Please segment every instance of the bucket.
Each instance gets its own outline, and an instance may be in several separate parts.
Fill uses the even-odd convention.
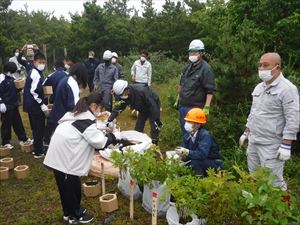
[[[5,157],[7,158],[0,159],[0,166],[7,167],[10,169],[13,169],[14,167],[14,163],[13,158],[9,157]]]
[[[23,179],[27,177],[29,173],[29,167],[26,165],[20,165],[16,167],[15,166],[14,171],[15,175],[17,179]]]
[[[118,209],[118,202],[116,194],[107,194],[103,195],[99,198],[101,209],[102,212],[110,212],[114,211]]]

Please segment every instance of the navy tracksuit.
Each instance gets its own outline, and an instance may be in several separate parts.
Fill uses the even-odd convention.
[[[50,139],[54,131],[58,124],[59,119],[63,117],[66,112],[69,112],[73,110],[75,105],[78,101],[80,97],[79,96],[79,88],[77,83],[75,79],[71,76],[67,76],[63,78],[62,78],[57,86],[55,90],[55,97],[53,107],[47,121],[47,129],[45,135],[44,141],[47,145],[48,144],[50,143]]]
[[[1,113],[1,123],[2,121],[1,131],[2,145],[9,144],[10,144],[11,136],[11,128],[12,126],[17,136],[20,141],[26,141],[27,139],[23,125],[18,108],[18,94],[20,90],[16,89],[14,82],[15,78],[4,74],[0,74],[0,103],[4,103],[6,106],[7,110],[5,113]]]
[[[29,61],[22,59],[23,55],[23,52],[20,52],[17,58],[17,60],[21,65],[25,67],[26,72],[27,76],[29,75],[31,71],[34,67],[33,60],[29,60]]]
[[[24,111],[28,113],[31,128],[34,141],[33,146],[34,144],[34,151],[36,155],[43,154],[43,141],[45,126],[45,115],[41,109],[41,105],[46,103],[46,100],[44,96],[42,84],[44,80],[42,72],[34,67],[30,73],[26,80],[23,99],[24,101],[23,105]]]

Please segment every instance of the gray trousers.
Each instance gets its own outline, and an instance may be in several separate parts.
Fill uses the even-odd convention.
[[[274,175],[276,175],[278,179],[277,179],[273,182],[273,186],[279,187],[283,190],[287,190],[287,185],[284,180],[283,175],[284,163],[286,162],[277,159],[277,151],[280,146],[280,142],[279,144],[263,145],[249,142],[247,150],[247,156],[248,168],[250,173],[255,171],[257,167],[266,167],[270,169]]]

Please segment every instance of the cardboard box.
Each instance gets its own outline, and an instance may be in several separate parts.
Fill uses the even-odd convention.
[[[14,81],[15,87],[18,89],[23,89],[25,85],[25,79],[17,79],[15,80]]]
[[[107,194],[103,195],[99,198],[101,209],[102,212],[110,212],[114,211],[118,209],[118,202],[116,194]]]
[[[9,178],[9,169],[10,168],[1,166],[0,169],[0,180],[5,180]]]
[[[89,181],[85,183],[83,183],[83,191],[85,196],[88,197],[94,197],[100,195],[101,191],[100,185],[99,181],[95,180],[91,181]]]
[[[43,89],[44,95],[52,95],[53,93],[53,91],[52,86],[44,86]]]
[[[7,167],[10,169],[13,169],[14,167],[14,163],[13,158],[9,157],[5,157],[7,158],[0,159],[0,166]]]
[[[15,166],[14,172],[17,179],[22,179],[26,178],[29,174],[29,167],[26,165],[20,165],[16,167]]]
[[[27,153],[29,153],[33,151],[33,143],[27,143],[25,142],[24,144],[20,144],[21,147],[21,151]]]
[[[6,147],[2,146],[0,146],[0,157],[4,157],[10,154],[10,149]]]

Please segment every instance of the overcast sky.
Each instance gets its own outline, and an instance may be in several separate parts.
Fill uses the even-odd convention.
[[[29,12],[34,11],[41,10],[50,12],[54,12],[54,15],[58,17],[63,16],[67,19],[70,20],[69,12],[73,14],[77,12],[80,13],[83,11],[83,3],[87,1],[88,0],[14,0],[9,8],[15,10],[20,10],[25,9],[24,5],[26,4],[28,7]],[[137,9],[141,12],[141,0],[129,0],[129,6]],[[164,2],[164,0],[153,0],[154,6],[158,11],[160,11]],[[103,3],[107,0],[97,0],[97,4],[103,5]]]

